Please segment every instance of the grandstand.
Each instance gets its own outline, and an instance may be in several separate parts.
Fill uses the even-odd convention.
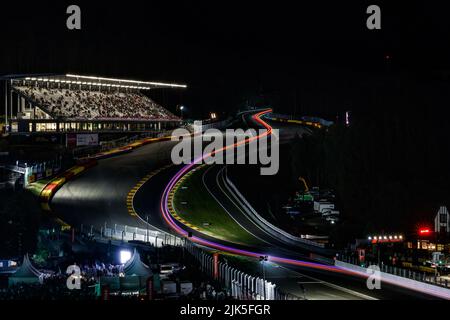
[[[5,83],[5,109],[6,129],[8,133],[27,134],[51,132],[55,133],[92,131],[101,132],[139,131],[168,129],[179,125],[181,119],[160,105],[142,92],[162,88],[186,88],[186,85],[118,79],[67,74],[65,75],[9,75],[1,78]]]

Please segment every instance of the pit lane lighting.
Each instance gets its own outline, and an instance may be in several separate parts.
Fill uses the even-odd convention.
[[[128,80],[109,78],[77,75],[70,74],[66,74],[65,77],[68,78],[76,78],[76,80],[64,80],[55,78],[41,77],[25,77],[25,80],[30,81],[46,82],[55,83],[63,83],[87,85],[92,85],[114,87],[127,88],[136,89],[149,90],[153,87],[159,87],[182,88],[187,88],[187,85],[181,84],[176,84],[157,82],[148,82],[144,81]],[[99,81],[113,81],[118,82],[124,84],[112,84],[102,83]],[[98,82],[87,82],[86,80],[94,80]],[[84,80],[86,81],[81,81],[79,80]]]
[[[390,235],[376,236],[368,236],[367,240],[373,243],[382,242],[398,242],[404,238],[401,235],[391,234]]]
[[[175,88],[187,88],[187,85],[181,84],[176,84],[157,82],[138,81],[134,80],[127,80],[111,78],[100,77],[90,76],[86,76],[70,74],[66,74],[66,77],[70,77],[80,79],[88,79],[100,81],[114,81],[118,82],[140,84],[154,86],[172,87]]]

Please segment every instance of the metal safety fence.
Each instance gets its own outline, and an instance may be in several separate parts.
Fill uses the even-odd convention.
[[[106,222],[105,224],[97,228],[92,225],[80,225],[79,231],[99,240],[117,240],[125,242],[126,241],[140,241],[156,247],[162,247],[166,245],[173,246],[184,246],[185,239],[168,233],[159,231],[118,224],[108,225]]]
[[[260,277],[248,274],[224,262],[216,260],[212,254],[195,245],[188,240],[185,244],[185,249],[196,259],[200,266],[200,270],[209,277],[219,282],[220,284],[233,298],[241,300],[301,300],[301,298],[291,294],[284,292],[275,284]]]
[[[340,256],[338,260],[350,264],[360,266],[366,268],[373,265],[378,266],[381,272],[404,278],[413,280],[429,284],[440,286],[446,288],[450,288],[450,277],[446,276],[443,276],[434,269],[435,273],[431,274],[428,272],[417,270],[413,270],[385,264],[381,263],[366,261],[363,263],[360,262],[358,258],[354,257]]]
[[[140,241],[151,246],[161,247],[166,246],[174,246],[181,247],[194,258],[200,269],[206,276],[218,282],[222,288],[226,290],[233,298],[241,300],[304,300],[296,295],[284,292],[275,284],[267,280],[262,277],[249,274],[242,271],[238,268],[222,261],[215,260],[214,255],[206,248],[202,248],[185,238],[179,237],[169,233],[118,224],[110,225],[106,224],[96,228],[92,225],[80,225],[79,231],[101,241],[106,241],[113,240],[125,242],[132,241]]]

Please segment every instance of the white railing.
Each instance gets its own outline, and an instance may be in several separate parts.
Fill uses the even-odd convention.
[[[401,268],[385,265],[379,266],[380,272],[380,278],[381,282],[385,281],[392,284],[410,289],[427,293],[433,295],[450,299],[450,284],[446,281],[439,281],[437,277],[428,276],[424,273],[421,273]],[[335,266],[346,270],[355,271],[359,273],[369,275],[368,270],[365,266],[354,264],[358,260],[350,258],[340,257],[341,258],[335,261]],[[347,262],[342,260],[349,260]]]
[[[262,227],[266,230],[270,231],[274,236],[280,237],[280,236],[291,243],[294,242],[300,244],[322,248],[324,248],[324,244],[301,238],[293,235],[283,230],[272,224],[265,219],[260,215],[255,210],[246,199],[240,192],[234,184],[228,177],[227,173],[225,173],[225,186],[229,186],[228,190],[235,194],[237,200],[242,202],[245,206],[246,211],[247,211],[254,222]]]
[[[275,284],[260,277],[254,276],[241,271],[238,269],[220,261],[218,261],[216,266],[212,255],[189,241],[185,244],[185,249],[197,260],[200,265],[200,271],[217,281],[226,289],[233,298],[241,300],[299,300],[302,299],[294,295],[282,292]]]
[[[161,247],[166,245],[179,246],[183,245],[185,239],[176,236],[168,233],[124,225],[116,224],[109,226],[105,224],[99,229],[97,233],[93,226],[88,226],[88,227],[81,225],[80,229],[81,233],[85,233],[93,237],[98,237],[99,239],[106,240],[133,241],[141,241],[157,247]]]

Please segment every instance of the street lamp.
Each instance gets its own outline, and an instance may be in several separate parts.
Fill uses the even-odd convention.
[[[146,242],[149,242],[149,236],[148,221],[148,215],[146,215]]]
[[[267,255],[265,256],[260,256],[259,258],[261,263],[262,263],[263,281],[263,286],[264,300],[266,300],[266,286],[265,269],[265,262],[268,261],[268,257]]]
[[[182,120],[183,116],[183,110],[186,108],[182,105],[179,106],[180,113],[180,117]]]

